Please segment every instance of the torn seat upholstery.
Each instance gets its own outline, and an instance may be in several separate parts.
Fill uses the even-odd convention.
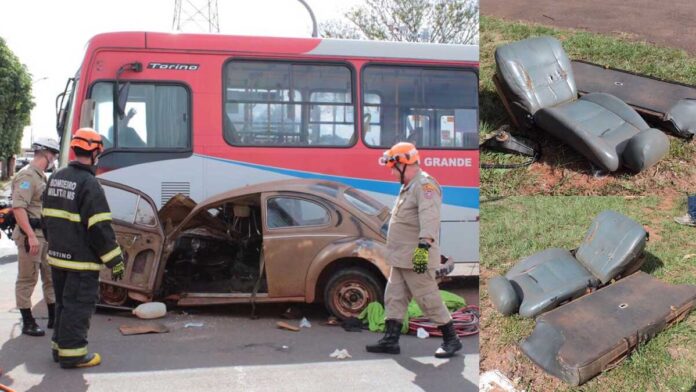
[[[619,99],[607,93],[590,93],[579,98],[571,64],[559,41],[550,37],[538,37],[511,43],[497,48],[495,54],[497,73],[495,77],[496,85],[516,125],[523,128],[537,127],[551,134],[569,145],[602,170],[615,171],[624,166],[635,172],[639,172],[659,161],[669,151],[669,140],[665,134],[649,126],[636,111]]]
[[[562,303],[582,296],[590,289],[605,285],[619,276],[625,276],[638,270],[643,262],[643,252],[648,235],[642,226],[628,217],[612,211],[604,211],[595,218],[580,245],[574,252],[557,248],[547,249],[524,259],[511,268],[505,276],[498,276],[489,280],[488,285],[489,296],[496,309],[504,315],[508,315],[518,312],[523,317],[534,317],[556,307]]]

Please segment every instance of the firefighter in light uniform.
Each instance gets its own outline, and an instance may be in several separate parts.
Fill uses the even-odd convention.
[[[50,177],[44,196],[43,216],[48,244],[48,261],[51,266],[57,299],[56,320],[52,344],[54,361],[60,362],[62,368],[97,366],[101,361],[101,355],[87,351],[87,335],[91,316],[95,309],[99,286],[99,271],[105,266],[111,269],[112,279],[117,280],[122,277],[124,270],[123,258],[111,224],[111,214],[102,188],[95,177],[95,163],[103,148],[101,136],[90,128],[84,128],[77,131],[69,144],[77,158]]]
[[[438,325],[443,337],[443,342],[434,355],[439,358],[447,358],[452,356],[463,347],[457,336],[451,316],[440,296],[436,278],[436,270],[440,264],[439,236],[441,201],[441,190],[437,181],[419,168],[419,153],[412,143],[400,142],[384,153],[385,164],[401,182],[401,190],[393,208],[387,236],[388,263],[392,266],[385,293],[386,321],[386,331],[384,337],[375,344],[366,346],[367,352],[396,354],[400,353],[399,340],[403,321],[409,303],[414,297],[425,316]]]
[[[34,154],[33,160],[14,177],[12,183],[12,202],[13,212],[17,225],[12,237],[18,247],[18,274],[15,287],[16,303],[22,317],[22,334],[33,336],[42,336],[46,334],[37,324],[32,314],[31,307],[31,297],[40,274],[42,282],[43,296],[47,305],[49,318],[47,327],[53,329],[55,309],[55,298],[50,269],[46,260],[47,245],[41,230],[41,197],[46,185],[46,177],[44,172],[52,166],[59,153],[59,143],[52,139],[40,139],[31,144]]]

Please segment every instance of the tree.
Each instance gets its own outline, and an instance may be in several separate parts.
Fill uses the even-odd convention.
[[[2,179],[6,180],[12,171],[11,158],[20,151],[23,128],[30,123],[30,114],[34,104],[31,92],[31,76],[25,67],[7,46],[4,40],[0,37],[0,160],[2,164]]]
[[[467,44],[478,44],[479,17],[478,0],[365,0],[365,4],[351,8],[344,16],[348,22],[334,20],[321,23],[320,27],[323,37],[332,38],[367,39],[398,41]]]

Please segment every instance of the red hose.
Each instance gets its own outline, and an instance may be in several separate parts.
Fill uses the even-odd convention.
[[[470,336],[479,333],[479,327],[480,311],[478,306],[474,305],[468,305],[451,313],[457,335],[460,337]],[[416,332],[418,328],[422,328],[428,332],[430,336],[442,337],[442,334],[436,324],[432,322],[427,318],[423,317],[418,318],[413,318],[409,320],[409,332],[417,333]]]

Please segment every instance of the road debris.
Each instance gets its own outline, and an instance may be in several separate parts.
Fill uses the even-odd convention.
[[[204,326],[204,323],[202,322],[189,322],[184,325],[184,328],[200,328]]]
[[[479,387],[480,392],[517,392],[512,382],[498,370],[492,370],[484,373],[480,376]]]
[[[332,353],[330,355],[331,358],[340,359],[352,358],[352,357],[347,350],[347,349],[337,349]]]
[[[125,336],[141,334],[156,333],[168,333],[169,329],[163,324],[156,322],[149,322],[144,324],[134,325],[121,325],[118,330]]]
[[[338,326],[341,324],[335,316],[329,316],[326,322],[323,322],[322,325],[329,326]]]
[[[311,328],[312,326],[312,325],[306,317],[303,317],[299,324],[299,327],[302,328]]]
[[[144,319],[151,319],[164,317],[166,314],[166,305],[161,302],[151,302],[147,303],[144,303],[136,307],[132,312],[135,315],[139,318]]]
[[[284,329],[296,332],[300,331],[300,328],[293,326],[285,322],[280,321],[276,323],[277,327],[281,329]]]
[[[300,319],[301,315],[301,312],[296,308],[298,307],[294,307],[290,306],[286,310],[281,316],[286,319]]]

